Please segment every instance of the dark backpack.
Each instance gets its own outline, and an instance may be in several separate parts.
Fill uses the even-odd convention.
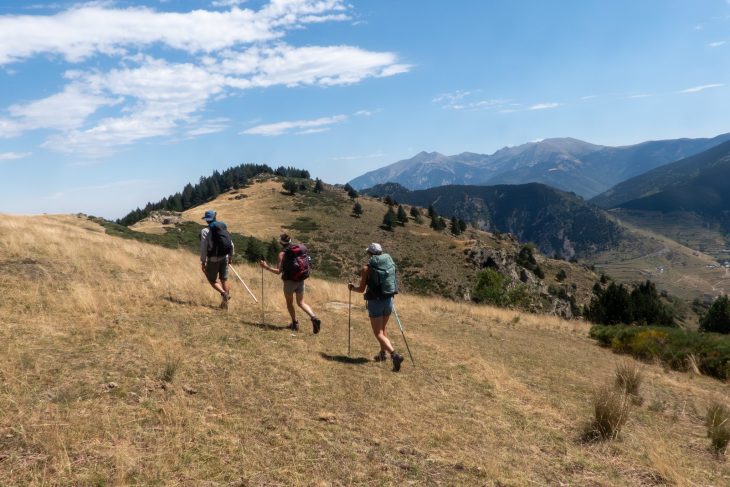
[[[310,273],[310,259],[306,246],[302,244],[292,244],[285,249],[282,270],[283,270],[282,277],[284,280],[297,281],[302,281],[308,278]]]
[[[369,260],[368,265],[370,269],[368,283],[368,297],[379,298],[392,296],[397,293],[396,268],[395,264],[389,254],[382,254],[380,255],[373,255]]]
[[[228,255],[232,253],[233,247],[231,236],[227,229],[226,223],[220,222],[213,222],[209,225],[210,235],[208,246],[208,256],[213,256],[220,257]]]

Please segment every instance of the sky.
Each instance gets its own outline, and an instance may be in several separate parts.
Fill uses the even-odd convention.
[[[298,166],[329,183],[339,183],[423,151],[492,153],[500,148],[551,137],[573,137],[603,145],[627,145],[647,140],[714,136],[730,130],[730,0],[171,0],[74,2],[61,0],[12,2],[0,0],[0,213],[85,213],[114,219],[149,201],[157,201],[208,174],[243,162]]]

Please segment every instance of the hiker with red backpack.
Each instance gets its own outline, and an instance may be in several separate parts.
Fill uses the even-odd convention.
[[[264,260],[260,260],[260,266],[268,271],[281,276],[283,281],[283,289],[287,308],[291,318],[291,323],[286,327],[298,332],[299,328],[293,301],[296,294],[296,303],[311,319],[314,334],[320,333],[321,321],[308,304],[304,302],[305,281],[309,276],[310,268],[307,248],[302,244],[293,244],[289,235],[281,233],[279,243],[283,249],[279,254],[277,268],[272,267]]]
[[[225,223],[217,221],[217,215],[215,211],[207,210],[202,218],[209,224],[200,231],[200,252],[201,268],[211,286],[221,295],[220,309],[228,309],[228,303],[231,299],[230,292],[230,285],[228,281],[228,266],[232,261],[234,253],[234,246],[229,232]]]
[[[399,372],[404,358],[396,352],[387,335],[386,326],[394,309],[393,298],[397,293],[396,268],[394,261],[389,254],[384,253],[381,245],[377,243],[371,243],[366,250],[368,257],[368,262],[361,270],[361,277],[359,285],[355,286],[352,282],[348,283],[348,290],[360,293],[365,292],[364,298],[367,302],[367,308],[373,332],[380,345],[380,351],[373,359],[377,362],[386,361],[389,353],[392,360],[394,372]]]

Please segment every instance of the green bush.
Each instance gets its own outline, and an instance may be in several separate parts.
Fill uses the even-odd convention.
[[[727,295],[719,297],[715,300],[707,311],[700,320],[700,325],[699,327],[701,331],[712,332],[726,334],[730,334],[730,300]]]
[[[671,308],[662,302],[655,286],[650,280],[636,286],[630,291],[622,284],[610,282],[605,289],[598,284],[594,285],[592,299],[586,310],[586,318],[595,323],[608,325],[636,323],[643,325],[676,326]]]
[[[479,303],[490,304],[503,307],[512,306],[524,308],[529,305],[530,297],[525,285],[518,285],[511,289],[508,289],[509,279],[493,269],[488,268],[480,272],[477,277],[477,281],[472,293],[472,301]]]
[[[651,360],[658,359],[671,368],[678,370],[687,370],[691,359],[695,361],[701,373],[723,380],[730,378],[730,337],[716,334],[700,333],[694,331],[677,328],[618,325],[595,325],[591,328],[590,336],[603,346],[608,347],[619,353],[626,353],[643,360]]]

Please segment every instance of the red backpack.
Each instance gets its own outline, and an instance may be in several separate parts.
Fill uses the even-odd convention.
[[[282,277],[284,280],[297,281],[302,281],[308,278],[310,273],[310,259],[306,246],[302,244],[292,244],[286,248],[283,261],[283,272]]]

